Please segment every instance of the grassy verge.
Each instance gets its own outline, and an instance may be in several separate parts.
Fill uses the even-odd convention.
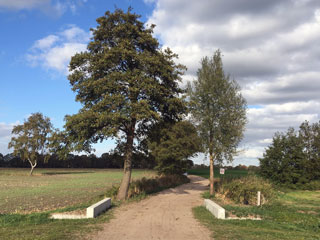
[[[0,233],[1,239],[12,240],[22,239],[27,240],[39,239],[43,240],[68,239],[81,239],[81,236],[87,235],[90,232],[99,229],[100,227],[99,223],[103,223],[109,221],[112,217],[114,209],[116,205],[113,205],[112,209],[103,214],[97,218],[93,219],[65,220],[54,220],[49,218],[50,212],[26,214],[0,214]],[[58,210],[61,211],[69,211],[83,208],[83,204],[82,206],[70,207]]]
[[[224,207],[229,215],[235,215],[239,217],[262,217],[262,221],[246,220],[218,220],[208,211],[203,207],[197,207],[193,209],[195,217],[212,231],[214,239],[243,239],[247,240],[254,239],[268,239],[272,240],[279,239],[297,240],[304,239],[320,239],[320,191],[289,191],[285,192],[277,192],[275,199],[267,204],[260,207],[236,204],[214,197],[214,201]],[[205,193],[203,195],[209,195]]]

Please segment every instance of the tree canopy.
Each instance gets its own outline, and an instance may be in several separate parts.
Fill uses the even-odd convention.
[[[241,95],[239,85],[227,75],[224,72],[221,53],[218,49],[211,58],[205,56],[201,61],[201,67],[197,73],[197,79],[191,84],[190,82],[188,88],[190,107],[193,120],[200,134],[205,151],[210,155],[210,193],[213,194],[213,166],[214,162],[221,163],[225,160],[229,162],[233,160],[233,156],[236,152],[237,147],[242,138],[246,122],[246,101]]]
[[[150,153],[155,159],[157,164],[156,168],[160,174],[181,174],[185,172],[189,168],[194,164],[189,158],[195,156],[195,154],[201,151],[201,142],[194,125],[187,121],[181,121],[176,123],[162,123],[155,125],[150,134],[148,140],[148,146]]]
[[[307,188],[311,182],[320,180],[320,123],[308,124],[310,123],[306,121],[300,125],[300,130],[296,132],[294,128],[289,128],[286,133],[276,133],[273,138],[272,144],[267,148],[262,158],[259,159],[260,163],[261,175],[268,178],[277,183],[295,188]]]
[[[179,96],[182,91],[178,84],[185,67],[174,62],[177,56],[169,49],[161,50],[158,41],[152,36],[154,25],[147,27],[139,19],[139,15],[132,13],[130,8],[127,12],[117,9],[112,13],[107,11],[104,16],[97,19],[98,27],[91,29],[93,37],[85,52],[79,53],[72,57],[70,64],[70,74],[68,78],[76,95],[76,100],[83,105],[78,113],[71,116],[66,116],[66,129],[69,136],[75,144],[75,150],[82,150],[91,151],[91,144],[111,137],[120,139],[125,142],[124,176],[119,190],[118,199],[124,199],[127,195],[131,174],[131,161],[134,142],[139,142],[140,137],[144,136],[148,130],[153,124],[162,119],[169,120],[177,120],[185,109],[184,102]]]
[[[12,132],[13,136],[8,144],[8,148],[14,148],[13,154],[19,156],[22,160],[30,162],[31,168],[30,175],[32,175],[34,169],[37,165],[38,159],[42,157],[49,157],[49,138],[53,130],[52,125],[49,118],[42,115],[42,113],[33,113],[23,124],[14,126]]]

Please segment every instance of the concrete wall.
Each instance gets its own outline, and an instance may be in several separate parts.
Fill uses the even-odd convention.
[[[87,210],[86,214],[87,218],[94,218],[98,216],[101,212],[105,211],[109,208],[111,207],[111,198],[106,198],[87,208]]]
[[[216,218],[221,219],[225,219],[225,209],[220,206],[211,200],[209,199],[205,199],[204,201],[204,205],[208,211],[209,210]]]

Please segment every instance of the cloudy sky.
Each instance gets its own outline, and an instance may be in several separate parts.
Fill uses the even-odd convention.
[[[200,0],[196,1],[176,0],[130,0],[114,1],[92,0],[68,0],[64,1],[44,0],[0,0],[0,26],[2,30],[0,41],[1,90],[0,99],[0,152],[8,153],[7,145],[13,125],[20,123],[31,113],[39,111],[51,118],[54,125],[60,129],[63,125],[63,119],[66,114],[76,113],[80,106],[75,100],[67,79],[67,66],[71,56],[85,49],[90,37],[90,27],[96,27],[95,19],[100,16],[107,10],[113,11],[115,6],[126,9],[131,5],[136,13],[142,14],[141,21],[156,24],[155,35],[164,47],[168,46],[179,55],[179,61],[189,67],[183,81],[193,80],[201,58],[205,56],[211,56],[216,49],[221,48],[225,70],[242,86],[242,92],[248,103],[248,115],[249,121],[244,139],[241,144],[242,153],[238,156],[234,164],[258,164],[258,159],[271,141],[273,134],[277,131],[284,131],[290,126],[297,128],[305,119],[311,122],[319,121],[320,99],[320,0]],[[115,146],[110,140],[96,146],[98,155]]]

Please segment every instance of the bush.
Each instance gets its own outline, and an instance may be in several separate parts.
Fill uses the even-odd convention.
[[[261,193],[261,202],[264,203],[272,199],[274,195],[274,191],[272,185],[267,181],[262,178],[253,175],[236,179],[227,179],[223,180],[216,184],[217,188],[216,187],[217,192],[221,193],[221,194],[237,203],[253,205],[257,204],[257,192],[260,191]]]
[[[133,181],[130,185],[128,196],[128,197],[132,197],[141,194],[148,194],[158,192],[165,189],[175,187],[182,184],[190,182],[190,181],[186,176],[182,175],[167,175],[163,176],[149,179],[145,178],[145,177],[139,180]]]

